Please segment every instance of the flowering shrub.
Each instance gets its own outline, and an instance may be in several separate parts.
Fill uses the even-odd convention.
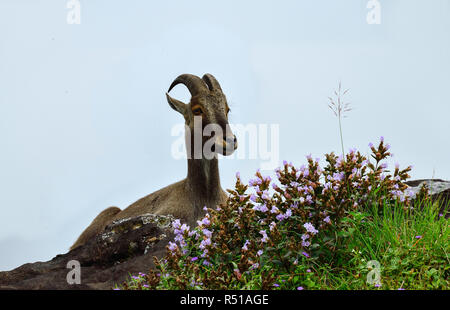
[[[412,208],[411,193],[406,193],[407,186],[403,183],[409,176],[410,167],[402,170],[396,165],[392,172],[388,170],[385,161],[390,155],[388,146],[382,138],[378,146],[369,145],[372,152],[370,160],[355,150],[351,150],[347,155],[338,157],[333,153],[325,155],[327,165],[321,169],[318,159],[307,158],[307,164],[297,168],[290,163],[284,162],[282,167],[276,170],[278,180],[274,181],[258,172],[248,185],[244,184],[237,172],[235,188],[228,191],[230,195],[226,203],[214,209],[205,209],[206,214],[193,229],[177,220],[173,223],[175,238],[168,246],[168,255],[162,260],[156,262],[158,271],[152,271],[141,281],[146,288],[192,289],[302,289],[308,282],[313,266],[322,263],[332,264],[337,258],[345,254],[345,242],[348,237],[349,220],[366,208],[381,208],[386,203],[399,203],[405,210]]]

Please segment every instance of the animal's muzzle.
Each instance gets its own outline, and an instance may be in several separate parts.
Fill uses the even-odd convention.
[[[226,137],[225,138],[223,141],[223,155],[231,155],[237,148],[238,144],[237,139],[235,135],[230,135]]]

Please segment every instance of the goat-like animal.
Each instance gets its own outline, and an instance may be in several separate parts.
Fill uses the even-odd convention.
[[[204,207],[212,208],[224,202],[227,197],[220,184],[217,154],[228,155],[232,154],[237,147],[237,140],[229,128],[228,119],[229,106],[218,82],[211,74],[205,74],[201,80],[198,76],[187,74],[182,74],[175,79],[166,94],[169,105],[184,116],[186,128],[186,143],[188,162],[188,173],[185,179],[161,189],[138,200],[123,210],[116,207],[111,207],[101,212],[85,230],[70,249],[73,249],[84,244],[90,239],[103,231],[106,226],[115,220],[132,217],[148,213],[163,215],[171,214],[192,226],[202,216]],[[212,146],[213,156],[205,156],[202,152],[200,157],[195,154],[198,144],[194,140],[199,138],[195,133],[198,129],[202,130],[209,124],[218,126],[222,134],[216,133],[213,138],[214,142]],[[167,95],[173,88],[180,83],[185,85],[191,93],[191,101],[186,104]],[[208,140],[202,133],[201,150]]]

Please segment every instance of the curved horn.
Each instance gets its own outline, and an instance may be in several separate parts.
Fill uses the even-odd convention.
[[[221,87],[220,85],[216,78],[212,75],[208,73],[202,77],[203,81],[207,84],[210,90],[219,90],[221,93],[222,91]]]
[[[183,84],[187,87],[191,94],[191,96],[194,96],[201,92],[204,92],[208,90],[203,80],[198,77],[194,75],[188,74],[182,74],[176,78],[170,86],[168,92],[170,92],[172,88],[179,84]]]

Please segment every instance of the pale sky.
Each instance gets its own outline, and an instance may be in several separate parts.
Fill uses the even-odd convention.
[[[340,144],[337,120],[327,106],[328,99],[341,81],[344,88],[350,88],[347,98],[353,109],[343,123],[345,149],[356,148],[367,153],[369,142],[376,142],[381,135],[391,144],[395,162],[403,166],[414,165],[412,178],[450,178],[449,100],[450,72],[450,0],[381,0],[381,25],[368,25],[366,0],[255,1],[169,1],[81,0],[81,24],[67,25],[67,0],[1,0],[0,5],[0,209],[0,270],[8,270],[27,262],[46,260],[65,252],[98,213],[112,204],[124,208],[143,196],[185,177],[186,161],[173,158],[170,148],[176,138],[171,136],[171,129],[184,119],[167,105],[165,94],[170,84],[180,73],[191,73],[201,76],[208,71],[217,77],[231,105],[230,122],[240,124],[275,124],[279,126],[279,162],[285,159],[299,165],[305,163],[305,155],[320,157],[331,151],[340,152]],[[237,159],[221,160],[220,167],[223,188],[233,187],[235,174],[238,170],[247,181],[261,165],[261,159]],[[172,93],[173,97],[188,101],[188,91],[180,85]]]

